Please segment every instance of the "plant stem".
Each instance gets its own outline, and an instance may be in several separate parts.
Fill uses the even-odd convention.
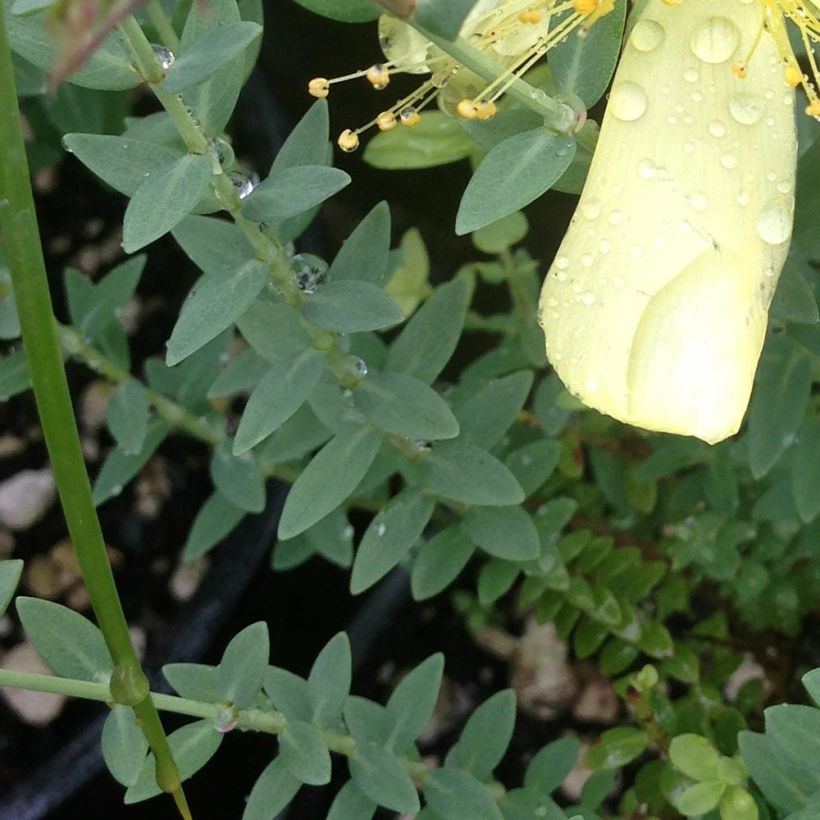
[[[6,33],[3,8],[0,8],[0,189],[0,231],[14,289],[24,345],[37,406],[64,514],[96,617],[113,660],[115,677],[121,694],[138,715],[157,762],[158,778],[173,786],[173,793],[183,817],[190,817],[175,764],[157,714],[147,695],[147,682],[132,644],[117,591],[92,497],[59,346],[41,246],[19,114],[10,49]]]
[[[180,45],[180,40],[169,19],[158,0],[149,0],[147,7],[147,12],[150,20],[157,32],[162,42],[172,53],[176,53],[179,49]]]
[[[112,699],[109,686],[104,683],[89,682],[49,675],[0,669],[0,686],[26,689],[109,703]],[[227,708],[225,704],[204,702],[172,695],[150,693],[150,699],[157,710],[213,721],[218,726]],[[236,710],[233,715],[235,728],[278,735],[285,731],[288,721],[281,712],[252,708],[243,710]],[[354,755],[356,750],[356,741],[351,735],[341,732],[321,730],[323,742],[332,751],[347,757]],[[422,783],[429,773],[425,765],[404,758],[403,763],[410,776],[418,783]]]

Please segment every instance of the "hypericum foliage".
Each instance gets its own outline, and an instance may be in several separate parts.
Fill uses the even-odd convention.
[[[594,773],[575,806],[561,808],[554,794],[579,756],[579,742],[569,736],[534,753],[521,783],[506,789],[493,778],[514,730],[514,696],[501,691],[476,710],[439,768],[427,769],[415,744],[438,694],[443,659],[434,655],[405,676],[385,706],[352,696],[348,640],[340,634],[323,649],[306,681],[270,664],[267,629],[255,623],[231,640],[219,665],[169,664],[164,673],[179,696],[153,698],[157,707],[199,718],[170,737],[182,772],[188,778],[215,754],[224,733],[238,727],[278,735],[278,749],[249,796],[245,818],[273,818],[305,785],[327,784],[332,753],[348,757],[350,779],[334,799],[330,820],[367,819],[381,806],[428,820],[702,816],[724,820],[811,816],[819,787],[811,743],[771,716],[795,713],[812,727],[817,709],[775,706],[760,737],[766,669],[729,699],[723,689],[745,659],[768,664],[768,647],[799,633],[817,607],[820,437],[816,391],[820,345],[815,271],[818,153],[813,134],[801,130],[791,251],[777,290],[745,430],[719,445],[632,429],[579,404],[548,366],[536,314],[542,270],[525,247],[530,221],[520,210],[549,189],[580,193],[595,149],[597,126],[586,115],[610,83],[627,21],[627,3],[386,1],[379,6],[408,13],[410,22],[382,21],[390,63],[364,72],[379,87],[395,69],[431,71],[430,87],[391,109],[363,156],[381,168],[423,168],[470,158],[474,168],[455,221],[457,232],[471,234],[476,256],[443,283],[432,282],[424,238],[412,229],[393,247],[388,204],[379,203],[328,259],[302,251],[299,239],[324,203],[352,181],[333,165],[327,103],[314,101],[261,178],[238,160],[225,130],[259,47],[261,6],[255,1],[195,3],[174,25],[154,3],[146,19],[129,17],[52,98],[41,96],[57,53],[47,30],[47,8],[8,2],[17,76],[35,138],[29,149],[36,168],[60,160],[61,146],[127,199],[123,246],[131,254],[169,233],[191,260],[194,282],[163,352],[134,368],[119,315],[139,286],[145,256],[127,257],[94,283],[73,269],[65,270],[68,315],[58,329],[62,350],[116,385],[106,418],[113,443],[93,485],[97,505],[122,492],[170,435],[185,434],[209,447],[213,492],[192,523],[182,558],[205,556],[248,514],[265,508],[269,477],[291,483],[272,557],[273,569],[283,572],[317,556],[349,569],[352,594],[369,589],[397,567],[407,569],[416,601],[445,593],[470,630],[517,625],[525,614],[554,625],[577,659],[590,659],[611,679],[631,712],[628,723],[605,730],[584,758]],[[57,605],[21,598],[17,608],[30,639],[61,678],[0,677],[0,681],[108,701],[111,664],[95,626]],[[762,136],[790,111],[779,96],[772,114],[746,100],[730,130],[729,114],[698,119],[698,140],[727,145],[713,159],[729,175],[742,153],[746,177],[730,191],[735,207],[793,194],[787,172],[767,179]],[[598,203],[585,194],[572,234],[574,274],[587,269],[586,254],[636,259],[627,246],[650,218],[669,219],[673,212],[639,193],[601,189]],[[759,89],[758,67],[782,84],[796,57],[769,65],[783,11],[811,36],[814,18],[803,4],[736,2],[746,16],[767,14],[763,34],[738,16],[744,37],[717,66],[738,95]],[[651,139],[684,157],[700,94],[730,94],[722,80],[698,88],[673,59],[660,71],[620,78],[607,105],[617,119],[623,82],[668,84],[670,107]],[[106,762],[131,803],[158,794],[152,763],[129,710],[112,709],[102,738]],[[661,186],[669,168],[641,142],[612,147],[604,133],[589,184],[616,185],[615,172]],[[0,337],[13,343],[0,362],[0,396],[13,396],[29,386],[10,285],[0,258]],[[580,280],[566,279],[580,310],[595,316],[565,350],[578,356],[590,340],[615,343]],[[375,20],[380,9],[365,0],[300,0],[304,6],[341,20]],[[639,227],[610,220],[612,236],[590,236],[587,229],[636,202],[646,207]],[[656,31],[634,16],[624,48],[648,57]],[[127,91],[143,82],[153,91],[158,108],[146,116],[130,117]],[[668,40],[706,0],[687,0],[663,10]],[[734,252],[763,264],[752,219]],[[20,565],[0,564],[0,604],[9,603]],[[725,26],[695,44],[718,49]],[[445,111],[418,112],[435,94]],[[700,214],[703,200],[690,196],[685,206]],[[617,799],[606,798],[626,765]],[[761,136],[756,149],[743,141],[748,132]],[[735,209],[719,218],[737,227]],[[530,65],[549,50],[547,67]],[[722,326],[725,310],[703,332]],[[695,174],[687,160],[678,179]]]

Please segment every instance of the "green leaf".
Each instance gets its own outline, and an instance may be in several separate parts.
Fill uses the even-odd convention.
[[[430,168],[452,163],[469,157],[474,148],[473,142],[460,126],[458,120],[436,111],[424,112],[419,124],[411,128],[399,128],[377,134],[368,142],[363,155],[364,161],[373,167],[385,170],[416,170]]]
[[[620,768],[633,760],[644,752],[649,743],[649,739],[645,731],[630,727],[618,727],[606,731],[590,748],[586,756],[586,763],[592,770]]]
[[[620,51],[626,16],[626,0],[617,0],[613,9],[587,30],[578,29],[560,42],[551,50],[549,63],[557,86],[564,94],[578,96],[588,109],[601,98],[613,75]]]
[[[820,709],[801,705],[782,704],[765,709],[766,729],[767,733],[786,758],[795,765],[805,765],[807,761],[815,761],[820,759]]]
[[[695,784],[684,790],[676,800],[676,806],[681,813],[689,817],[700,816],[716,808],[726,788],[725,784],[718,782],[704,782]]]
[[[417,601],[425,600],[446,589],[464,568],[476,549],[462,527],[454,526],[437,533],[433,538],[423,542],[414,562],[412,570],[411,583],[413,598]]]
[[[670,761],[677,769],[691,779],[698,781],[713,781],[719,779],[719,768],[720,754],[710,741],[700,735],[689,733],[684,733],[673,738],[669,750]]]
[[[442,37],[449,40],[455,40],[458,36],[462,26],[470,12],[476,4],[478,0],[417,0],[416,8],[413,19],[417,24]]]
[[[127,787],[134,785],[138,779],[148,751],[148,744],[135,718],[133,708],[115,704],[104,722],[101,740],[102,751],[106,766],[114,778],[121,784]]]
[[[456,233],[460,235],[469,233],[494,222],[524,207],[539,197],[557,181],[572,161],[576,148],[575,140],[549,134],[543,127],[508,138],[491,150],[478,167],[466,189],[459,208],[456,220]]]
[[[365,796],[354,782],[348,781],[337,794],[330,809],[326,820],[372,820],[376,810],[377,806],[371,799]]]
[[[354,560],[350,583],[352,594],[359,594],[373,585],[404,559],[420,537],[432,514],[435,504],[434,500],[424,496],[415,489],[406,489],[389,502],[371,521],[361,541]]]
[[[496,601],[509,591],[520,573],[520,568],[515,564],[505,560],[493,559],[483,566],[479,576],[477,588],[479,603],[486,606]]]
[[[556,790],[561,784],[575,765],[580,749],[580,742],[574,737],[565,737],[551,743],[539,751],[532,759],[527,768],[524,782],[526,787],[537,789],[543,793],[548,794]]]
[[[351,180],[348,174],[338,169],[319,165],[273,168],[267,179],[263,181],[243,203],[242,210],[244,215],[253,221],[271,223],[295,216],[311,209],[320,204],[347,186]]]
[[[311,785],[325,785],[330,781],[331,771],[331,761],[329,752],[323,741],[319,730],[314,726],[306,722],[296,721],[288,721],[286,729],[279,737],[281,760],[288,770],[303,783]]]
[[[221,274],[228,276],[247,262],[255,259],[255,251],[247,238],[235,224],[219,219],[193,215],[180,222],[172,231],[174,238],[189,258],[206,274]]]
[[[270,366],[268,361],[251,348],[240,351],[221,371],[208,390],[208,398],[217,398],[231,396],[235,394],[247,392],[255,388],[268,371]]]
[[[153,420],[148,423],[147,431],[140,451],[136,454],[127,454],[119,447],[115,447],[109,454],[96,478],[93,488],[93,498],[95,505],[99,505],[122,492],[124,485],[132,479],[149,460],[169,431],[169,426],[165,421]]]
[[[328,274],[329,281],[359,280],[365,281],[378,286],[382,284],[387,270],[391,231],[391,216],[388,204],[384,201],[377,204],[359,224],[344,243],[334,259]]]
[[[237,524],[243,519],[246,513],[242,508],[232,503],[219,492],[214,492],[205,502],[197,513],[183,549],[182,558],[183,562],[192,562],[206,553],[232,531]]]
[[[490,790],[470,773],[450,766],[446,766],[432,772],[424,784],[424,794],[430,808],[443,820],[463,820],[468,817],[472,820],[503,820],[503,816],[493,800]]]
[[[182,781],[186,780],[206,765],[219,748],[224,735],[214,729],[209,720],[201,720],[186,725],[170,734],[167,738]],[[124,802],[130,804],[143,801],[160,794],[162,790],[157,784],[155,775],[156,765],[154,756],[151,752],[145,759],[138,780],[126,791]]]
[[[468,400],[466,404],[456,412],[461,429],[460,442],[474,443],[486,449],[492,449],[507,431],[524,405],[532,385],[533,373],[528,370],[523,370],[498,379],[491,380]]]
[[[403,321],[404,316],[397,304],[380,288],[368,282],[351,280],[347,281],[330,282],[320,287],[315,294],[308,296],[302,308],[302,314],[307,320],[327,329],[343,333],[359,332],[378,329],[395,325]]]
[[[820,778],[814,766],[807,760],[808,768],[794,764],[783,756],[779,749],[775,748],[766,736],[747,731],[741,731],[738,736],[740,751],[752,778],[768,800],[787,814],[803,807],[811,794],[820,789]]]
[[[359,428],[348,429],[332,438],[313,458],[294,483],[286,500],[279,526],[279,538],[284,539],[291,538],[306,530],[341,504],[354,491],[374,460],[382,442],[382,434],[366,423]]]
[[[240,710],[251,706],[262,689],[264,677],[267,670],[270,649],[267,625],[263,622],[257,622],[245,628],[235,635],[227,645],[217,670],[217,680],[221,696]]]
[[[178,695],[184,698],[202,701],[206,703],[215,703],[221,699],[216,667],[208,665],[192,663],[173,663],[164,665],[162,669],[163,675]]]
[[[400,754],[412,748],[415,740],[419,736],[431,717],[438,697],[444,666],[444,658],[441,652],[430,656],[408,673],[399,683],[392,693],[385,708],[392,724],[386,747]]]
[[[469,772],[481,781],[488,779],[505,754],[511,740],[515,722],[516,710],[516,698],[513,690],[507,689],[495,694],[481,704],[472,714],[462,732],[458,742],[452,747],[446,758],[445,766],[459,768]]]
[[[101,180],[124,195],[131,197],[145,180],[170,164],[185,157],[185,153],[180,149],[145,141],[124,137],[82,133],[72,133],[64,136],[63,143],[66,149],[73,154]]]
[[[240,331],[245,339],[256,352],[273,363],[279,362],[283,355],[288,354],[297,355],[311,344],[310,337],[302,324],[298,311],[288,305],[258,300],[250,306],[237,322]]]
[[[531,517],[524,509],[518,506],[494,507],[473,506],[467,510],[463,518],[463,525],[474,543],[491,555],[504,559],[514,561],[534,560],[540,554],[540,543],[538,533]]]
[[[522,241],[527,234],[529,226],[526,216],[520,210],[515,212],[474,232],[472,236],[472,240],[476,248],[487,254],[500,254]]]
[[[440,442],[421,461],[422,476],[426,485],[433,493],[452,500],[468,504],[495,506],[506,506],[521,503],[524,499],[524,492],[510,471],[491,454],[480,448],[467,444]]]
[[[451,357],[461,335],[470,295],[466,281],[462,279],[456,279],[437,288],[431,297],[409,321],[391,345],[386,362],[386,369],[405,373],[429,384],[435,380]]]
[[[369,22],[378,18],[384,11],[369,0],[295,0],[302,6],[316,13],[334,20],[351,23]]]
[[[149,404],[147,392],[141,382],[130,378],[116,389],[109,402],[106,415],[108,426],[117,443],[125,454],[132,455],[139,453],[145,440],[149,413]]]
[[[820,705],[820,668],[807,672],[802,678],[802,682],[807,691],[816,704]],[[3,564],[12,562],[4,562],[0,564],[0,570],[2,570]],[[2,595],[0,595],[0,603],[3,600]],[[3,588],[3,584],[0,582],[0,588]],[[0,607],[1,612],[3,607]]]
[[[358,744],[355,753],[349,760],[349,767],[351,775],[358,788],[373,801],[394,811],[404,813],[416,813],[420,807],[417,793],[412,781],[398,758],[390,752],[380,748],[373,744]]]
[[[189,215],[197,203],[209,189],[212,173],[210,162],[203,156],[190,154],[163,166],[148,176],[135,191],[126,210],[123,226],[123,249],[128,253],[133,253],[167,233]]]
[[[257,779],[250,794],[241,820],[273,820],[283,811],[296,795],[301,787],[301,782],[291,774],[280,758],[276,758],[269,763]]]
[[[757,384],[750,405],[747,436],[750,467],[754,478],[758,479],[764,476],[778,460],[795,435],[804,415],[811,387],[811,363],[809,357],[798,350],[784,345],[772,345],[765,352],[758,371]]]
[[[18,350],[0,358],[0,401],[5,401],[30,387],[31,381],[27,361],[23,350]]]
[[[816,325],[820,319],[816,295],[806,276],[814,276],[814,272],[806,260],[802,260],[798,247],[794,244],[780,277],[770,308],[770,316],[785,321]]]
[[[12,599],[20,579],[24,565],[23,561],[19,559],[9,559],[0,561],[0,617],[4,616]]]
[[[380,429],[411,439],[435,440],[453,438],[459,434],[459,424],[449,407],[439,394],[420,380],[406,374],[389,372],[382,373],[372,372],[354,390],[354,402],[357,408]]]
[[[318,725],[330,727],[336,725],[350,691],[352,668],[351,650],[348,636],[343,632],[339,632],[329,641],[316,658],[310,672],[308,680],[313,706],[313,719]]]
[[[262,33],[262,27],[256,23],[240,21],[217,26],[206,32],[180,54],[167,71],[163,84],[167,93],[178,94],[205,81],[250,46]]]
[[[329,120],[328,105],[325,100],[316,100],[290,133],[275,157],[272,168],[278,170],[296,166],[327,165],[329,142]]]
[[[792,491],[797,509],[803,523],[811,523],[820,513],[820,456],[820,421],[810,418],[805,420],[798,434],[798,442],[795,448],[790,473]]]
[[[100,630],[86,618],[73,610],[53,602],[27,597],[18,597],[16,603],[17,611],[26,634],[40,656],[58,676],[98,682],[106,679],[112,670],[111,658]]]
[[[721,820],[756,820],[760,815],[756,801],[747,790],[736,785],[730,785],[724,793],[719,804]]]
[[[251,449],[281,426],[306,400],[326,369],[324,353],[309,347],[297,356],[283,355],[266,373],[253,391],[244,409],[233,446],[233,455],[240,455]]]
[[[309,685],[304,679],[286,670],[276,667],[270,666],[267,670],[264,681],[264,689],[276,709],[284,713],[288,720],[310,722],[313,710],[312,698]]]
[[[167,345],[166,363],[170,366],[177,364],[201,348],[238,320],[258,296],[268,280],[268,265],[256,259],[248,261],[229,275],[219,274],[205,274],[196,282],[184,304]]]
[[[559,400],[566,392],[562,383],[556,374],[552,374],[540,382],[535,393],[533,409],[542,427],[543,433],[548,436],[557,435],[564,429],[571,413],[560,405]]]
[[[238,456],[233,455],[230,441],[224,441],[215,448],[210,465],[210,474],[216,488],[222,495],[235,505],[248,512],[261,512],[264,508],[266,497],[264,480],[252,455],[248,453]]]

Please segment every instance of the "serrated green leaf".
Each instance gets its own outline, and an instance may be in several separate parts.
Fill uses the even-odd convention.
[[[476,549],[462,527],[450,527],[428,540],[423,542],[414,562],[412,570],[411,583],[413,598],[418,601],[427,599],[447,588],[464,568]]]
[[[264,508],[266,497],[264,480],[253,457],[248,453],[238,456],[233,455],[230,441],[224,441],[215,448],[210,465],[210,474],[216,488],[226,499],[247,512],[259,512]]]
[[[165,165],[153,172],[141,183],[132,196],[124,217],[123,228],[123,249],[128,253],[133,253],[167,233],[189,215],[199,200],[204,196],[210,185],[212,170],[208,160],[205,156],[189,154]]]
[[[389,502],[374,518],[369,525],[356,552],[349,588],[353,594],[359,594],[373,585],[404,559],[420,537],[432,514],[436,502],[413,489],[406,489]]]
[[[291,774],[280,758],[275,758],[266,767],[257,779],[250,794],[241,820],[272,820],[280,814],[294,798],[303,784]]]
[[[463,525],[474,543],[490,554],[499,558],[516,561],[536,559],[541,551],[538,533],[529,514],[520,506],[490,507],[474,506],[467,510],[463,518]]]
[[[539,197],[557,181],[571,163],[577,147],[573,139],[552,135],[541,127],[509,138],[492,149],[478,167],[466,189],[456,217],[456,233],[460,235],[474,231],[524,207]]]
[[[235,635],[227,645],[217,670],[217,681],[222,697],[239,709],[251,707],[262,688],[264,677],[267,670],[270,647],[267,625],[263,622],[257,622],[245,628]]]
[[[17,598],[16,608],[25,632],[38,653],[57,675],[81,680],[98,681],[105,680],[112,670],[111,658],[100,630],[86,618],[73,610],[50,601],[21,596]]]
[[[368,424],[336,434],[315,456],[293,484],[286,500],[279,526],[279,538],[291,538],[306,530],[337,507],[354,491],[374,460],[382,442],[382,434]]]
[[[302,308],[302,314],[307,320],[327,329],[344,333],[351,333],[379,329],[403,322],[404,316],[397,304],[380,288],[368,282],[348,280],[329,283],[320,287],[316,293],[308,297]]]
[[[459,434],[459,424],[449,407],[439,394],[420,380],[406,374],[389,372],[372,372],[354,390],[354,404],[379,429],[411,439],[435,440],[453,438]]]
[[[165,89],[168,93],[177,94],[203,82],[248,48],[262,33],[262,27],[256,23],[240,21],[217,26],[206,32],[181,53],[167,71],[163,83]]]
[[[106,719],[102,731],[101,742],[103,757],[108,770],[119,783],[127,787],[134,785],[138,779],[148,751],[148,744],[135,718],[133,708],[115,704]]]
[[[385,366],[387,370],[405,373],[429,384],[434,381],[451,357],[462,331],[469,298],[467,283],[462,279],[457,279],[436,289],[432,296],[409,321],[390,347]]]
[[[303,721],[289,721],[285,730],[279,737],[280,749],[280,758],[289,771],[303,783],[311,785],[325,785],[330,781],[331,771],[331,761],[329,752],[323,741],[319,730],[311,724]]]

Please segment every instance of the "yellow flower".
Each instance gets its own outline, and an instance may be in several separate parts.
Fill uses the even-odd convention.
[[[539,306],[548,358],[569,390],[590,406],[617,419],[649,429],[691,435],[713,444],[735,433],[743,420],[767,324],[768,308],[788,250],[792,222],[796,156],[793,85],[784,79],[783,44],[777,27],[800,3],[748,0],[647,0],[630,34],[614,83],[588,179],[572,223],[546,278]]]
[[[429,75],[429,79],[411,94],[380,113],[369,123],[359,128],[345,130],[337,142],[344,151],[352,151],[358,147],[360,134],[372,127],[387,131],[399,124],[411,127],[419,122],[422,110],[436,100],[445,113],[470,119],[489,119],[496,113],[498,101],[515,81],[532,67],[558,43],[574,32],[581,32],[614,9],[614,0],[478,0],[463,24],[460,36],[499,65],[504,70],[488,84],[402,20],[386,15],[379,19],[379,40],[387,61],[339,78],[316,77],[309,84],[309,93],[319,98],[327,98],[333,84],[356,78],[365,78],[377,92],[388,88],[392,76],[399,73]]]

